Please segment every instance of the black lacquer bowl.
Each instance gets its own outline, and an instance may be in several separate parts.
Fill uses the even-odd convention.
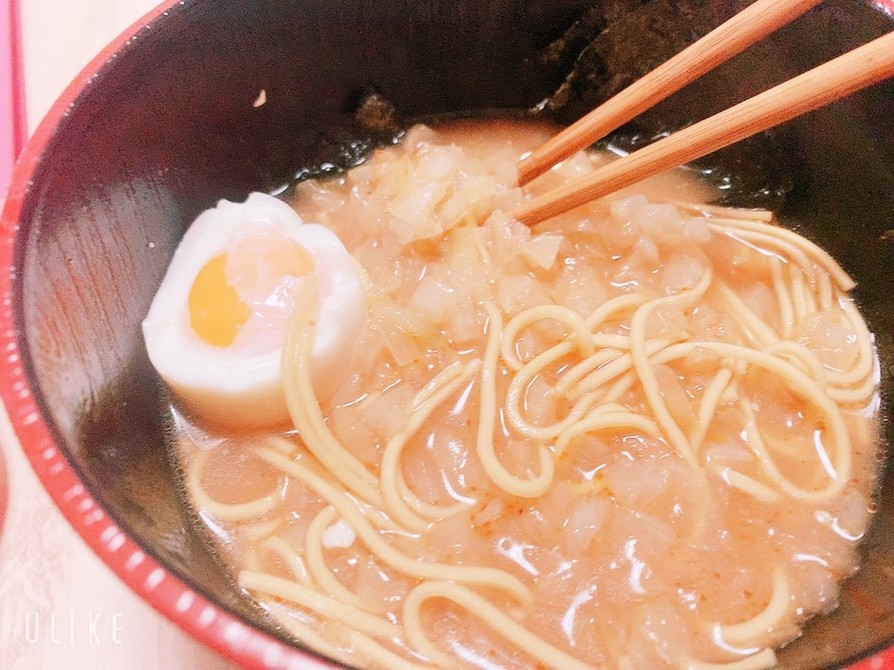
[[[498,109],[529,109],[561,88],[543,112],[568,121],[736,8],[735,1],[633,0],[600,4],[557,45],[553,42],[593,5],[591,0],[402,0],[188,0],[165,3],[108,47],[70,86],[39,128],[17,166],[0,228],[0,377],[3,398],[28,458],[59,507],[99,556],[141,596],[193,636],[249,667],[331,667],[331,663],[292,644],[259,616],[222,573],[187,520],[164,449],[157,385],[138,328],[182,231],[196,215],[220,198],[243,199],[248,192],[286,185],[303,166],[325,159],[354,128],[351,114],[364,91],[376,90],[407,118]],[[767,198],[808,235],[832,252],[859,282],[858,296],[878,340],[887,386],[894,366],[894,86],[891,81],[794,122],[715,160],[733,198]],[[894,28],[894,21],[879,8],[852,0],[830,1],[623,131],[634,139],[699,118]],[[879,514],[863,547],[863,569],[845,585],[839,609],[810,623],[802,638],[779,654],[784,668],[832,667],[850,662],[894,644],[894,476],[889,468],[880,496]],[[267,103],[253,105],[263,90]]]

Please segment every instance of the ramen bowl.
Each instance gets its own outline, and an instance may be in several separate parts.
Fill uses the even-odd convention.
[[[324,165],[357,130],[353,115],[363,95],[374,90],[407,120],[533,108],[559,90],[544,109],[566,122],[653,65],[660,49],[636,48],[597,57],[595,68],[575,57],[590,43],[585,32],[567,29],[595,3],[589,1],[455,0],[420,3],[360,0],[252,2],[167,1],[107,47],[71,84],[36,131],[17,166],[0,228],[2,396],[23,449],[53,500],[97,555],[139,595],[190,635],[249,668],[334,667],[334,663],[292,641],[277,630],[227,578],[197,532],[180,499],[177,477],[166,456],[159,384],[146,355],[139,327],[185,227],[220,198],[242,200],[252,190],[273,191],[290,183],[308,165]],[[894,313],[891,297],[894,248],[894,85],[890,81],[778,128],[771,141],[734,148],[712,169],[735,198],[772,205],[838,258],[859,284],[856,294],[880,348],[883,385],[889,383],[894,357]],[[825,4],[665,103],[623,132],[631,145],[706,115],[894,28],[883,7],[847,1]],[[803,636],[779,653],[783,668],[839,667],[894,645],[894,482],[889,468],[879,493],[878,513],[862,548],[862,569],[844,584],[839,608],[810,622]],[[695,20],[686,11],[671,16],[652,0],[661,21],[681,32]],[[630,44],[651,44],[648,19],[629,22]],[[716,18],[733,9],[732,3],[693,3]]]

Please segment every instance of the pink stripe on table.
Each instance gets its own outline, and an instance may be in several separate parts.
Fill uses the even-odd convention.
[[[22,147],[25,135],[25,123],[23,101],[20,38],[18,0],[0,0],[0,201],[4,197],[10,181],[13,164]]]

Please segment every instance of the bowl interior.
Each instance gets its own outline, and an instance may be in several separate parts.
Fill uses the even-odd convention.
[[[276,632],[227,579],[196,533],[179,500],[176,476],[166,458],[158,386],[143,347],[139,326],[183,230],[199,212],[222,198],[243,199],[250,190],[270,190],[289,182],[300,168],[327,158],[352,131],[351,113],[362,93],[372,87],[393,102],[405,119],[481,110],[530,108],[559,88],[584,45],[596,45],[589,71],[581,64],[546,111],[563,121],[573,118],[625,83],[632,73],[654,65],[656,35],[642,29],[642,6],[681,30],[687,11],[672,13],[676,5],[721,16],[735,9],[734,2],[604,3],[589,13],[622,22],[645,46],[620,53],[610,50],[597,20],[585,38],[570,32],[565,54],[544,57],[544,49],[594,3],[587,1],[449,0],[421,3],[361,0],[290,3],[186,0],[144,28],[101,67],[59,122],[32,174],[22,206],[16,250],[15,316],[33,389],[58,442],[90,491],[145,550],[207,597],[260,629]],[[739,186],[738,195],[769,198],[808,235],[832,252],[859,282],[858,297],[877,336],[886,384],[894,367],[894,312],[890,298],[894,239],[894,84],[887,83],[778,129],[771,140],[727,151],[722,163],[759,187]],[[891,20],[869,6],[842,0],[828,3],[663,104],[625,130],[628,137],[647,135],[701,117],[893,28]],[[839,609],[810,623],[803,637],[780,653],[785,668],[829,667],[894,642],[894,482],[889,468],[880,496],[879,514],[863,548],[864,568],[845,585]],[[262,90],[267,103],[252,106]]]

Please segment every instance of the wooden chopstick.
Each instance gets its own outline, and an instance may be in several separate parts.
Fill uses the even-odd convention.
[[[585,148],[670,95],[817,5],[822,0],[758,0],[742,11],[631,85],[561,132],[519,162],[519,184],[523,185],[558,162]]]
[[[528,225],[532,225],[670,168],[686,163],[851,94],[856,91],[894,76],[894,32],[891,32],[805,73],[611,163],[586,176],[555,189],[517,207],[512,213],[516,219]]]

